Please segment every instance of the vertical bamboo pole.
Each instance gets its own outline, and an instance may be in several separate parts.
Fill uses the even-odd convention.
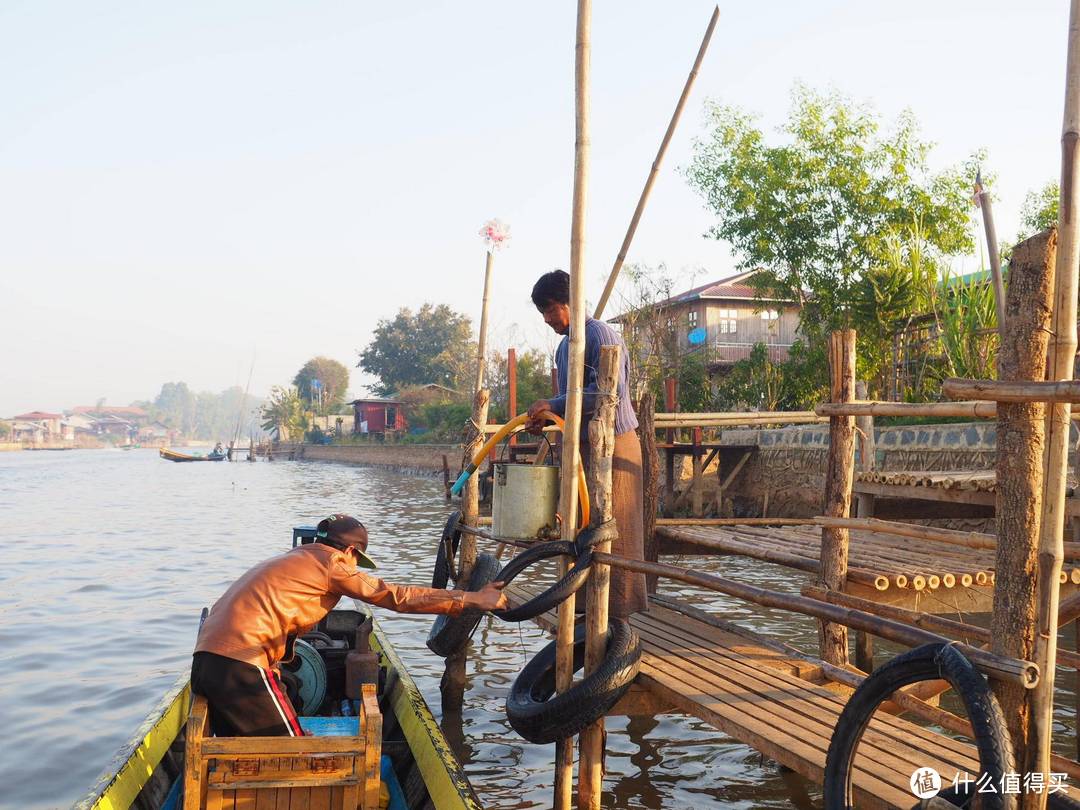
[[[640,401],[638,414],[642,454],[643,494],[643,525],[644,541],[643,556],[646,561],[658,562],[658,546],[655,534],[656,521],[658,513],[659,486],[659,461],[656,447],[655,424],[655,396],[651,391],[647,391]],[[646,589],[649,594],[656,593],[658,577],[654,574],[646,574]]]
[[[508,407],[507,420],[514,418],[517,414],[517,371],[516,348],[509,348],[507,355],[508,400]],[[516,434],[510,437],[510,446],[516,445]]]
[[[588,185],[589,137],[589,93],[591,0],[577,0],[575,65],[575,152],[570,243],[570,270],[571,290],[565,421],[561,459],[560,496],[560,512],[563,518],[563,539],[572,540],[576,537],[578,514],[576,472],[580,462],[585,338],[585,226]],[[556,691],[565,692],[572,684],[575,599],[571,596],[559,605],[556,644]],[[557,741],[553,810],[570,810],[573,789],[573,738]]]
[[[474,392],[480,391],[483,387],[488,317],[494,254],[494,249],[489,249],[486,254],[485,276],[478,341],[477,366],[475,379]]]
[[[443,677],[440,684],[443,711],[454,711],[462,709],[466,675],[466,652],[464,647],[447,658]],[[476,392],[463,455],[463,468],[470,463],[482,447],[484,440],[483,426],[487,421],[489,390],[481,389]],[[462,492],[462,523],[474,527],[478,525],[479,502],[479,474],[470,476]],[[467,583],[476,559],[476,538],[468,533],[463,533],[459,550],[457,582]]]
[[[665,477],[663,507],[668,513],[672,515],[675,499],[675,484],[674,480],[675,460],[675,454],[672,446],[675,440],[675,431],[668,428],[665,432],[665,442],[668,446],[665,450]],[[669,413],[675,412],[677,408],[676,389],[676,382],[674,378],[665,378],[664,383],[665,409]]]
[[[827,458],[826,485],[823,514],[830,517],[849,517],[854,469],[854,417],[830,417],[830,439]],[[831,333],[829,347],[831,402],[849,402],[855,399],[855,330],[847,329]],[[829,590],[844,591],[847,578],[849,534],[847,529],[823,527],[820,563],[820,584]],[[821,620],[819,627],[821,656],[827,663],[845,667],[848,662],[848,634],[845,626]]]
[[[692,496],[692,513],[694,517],[701,517],[703,513],[702,508],[702,452],[701,448],[702,438],[702,429],[695,426],[692,430],[692,473],[693,477],[692,482],[693,489]]]
[[[859,471],[870,471],[874,470],[876,448],[874,430],[874,417],[870,415],[856,417],[857,438],[859,450]],[[869,673],[873,671],[874,644],[873,635],[856,629],[854,640],[855,666],[864,672]],[[862,518],[873,517],[875,502],[874,494],[860,493],[857,497],[857,517]],[[865,381],[856,381],[855,397],[864,401],[867,397],[867,386]]]
[[[591,506],[591,521],[593,526],[598,526],[612,519],[612,468],[615,438],[614,428],[619,367],[619,346],[602,346],[597,374],[597,391],[596,408],[588,426],[590,459],[588,483]],[[585,675],[591,674],[605,658],[608,621],[610,570],[608,565],[594,563],[587,584]],[[604,719],[600,718],[581,732],[578,789],[578,810],[599,810],[602,790],[604,730]],[[609,552],[611,540],[598,544],[597,551]]]
[[[977,174],[976,182],[978,203],[981,210],[987,244],[989,265],[995,294],[995,303],[998,326],[1000,357],[1000,342],[1006,336],[1005,325],[1006,314],[1005,305],[1005,291],[1001,271],[999,250],[993,216],[991,199],[989,193],[982,185],[981,174]]]
[[[1040,402],[1016,403],[1001,402],[997,407],[996,516],[998,542],[995,551],[996,578],[991,626],[992,650],[996,653],[1034,660],[1037,616],[1037,544],[1041,533],[1046,405]],[[1004,380],[1042,380],[1046,375],[1054,280],[1054,234],[1048,230],[1014,247],[1010,270],[1010,282],[1006,295],[1006,314],[1010,327],[999,353],[999,377]],[[1029,690],[996,681],[993,688],[1002,706],[1016,753],[1018,771],[1025,761],[1030,724]]]
[[[719,7],[715,6],[695,60],[653,162],[618,254],[593,315],[594,319],[600,319],[612,292],[634,236],[664,157],[709,46],[719,15]]]
[[[1035,662],[1041,667],[1041,677],[1033,695],[1031,748],[1033,754],[1026,764],[1027,770],[1049,774],[1059,595],[1059,576],[1062,565],[1065,498],[1071,406],[1066,403],[1052,403],[1048,406],[1047,429],[1046,482],[1039,552],[1039,615]],[[1055,298],[1048,371],[1051,380],[1073,379],[1077,339],[1077,275],[1080,256],[1077,209],[1080,204],[1080,180],[1076,158],[1077,141],[1080,137],[1080,0],[1071,0],[1068,36],[1065,99],[1061,140],[1062,158],[1059,210],[1058,244],[1055,273]],[[1047,797],[1045,793],[1035,795],[1031,806],[1045,807]],[[1023,803],[1030,804],[1026,795]]]

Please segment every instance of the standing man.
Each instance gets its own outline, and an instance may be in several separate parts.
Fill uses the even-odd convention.
[[[368,538],[366,527],[353,517],[338,514],[319,521],[316,542],[298,546],[259,564],[240,576],[213,606],[199,632],[192,664],[191,689],[209,701],[211,730],[218,736],[303,736],[296,714],[282,684],[277,665],[292,657],[292,640],[313,628],[345,596],[401,613],[459,615],[463,609],[496,610],[507,606],[501,582],[489,583],[480,592],[452,591],[388,583],[359,569],[375,569],[375,564],[367,554]]]
[[[620,370],[618,379],[612,481],[613,515],[617,523],[618,539],[612,544],[612,553],[636,560],[643,560],[643,505],[641,451],[637,431],[638,424],[629,395],[629,357],[621,336],[605,323],[587,316],[585,324],[585,371],[582,411],[583,416],[581,442],[583,463],[589,460],[587,422],[595,410],[597,387],[596,377],[601,345],[616,345],[620,347]],[[539,413],[547,409],[561,416],[565,414],[570,324],[570,276],[562,270],[555,270],[540,277],[532,289],[532,301],[548,325],[563,338],[556,351],[556,360],[559,394],[551,399],[534,402],[529,408],[530,428],[536,429],[543,425]],[[647,596],[644,575],[612,567],[610,574],[611,615],[622,618],[647,609]]]

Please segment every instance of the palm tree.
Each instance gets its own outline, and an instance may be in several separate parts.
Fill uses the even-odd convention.
[[[262,428],[270,432],[280,441],[302,438],[308,427],[307,417],[304,408],[304,402],[297,388],[276,386],[272,390],[267,404],[262,407]]]

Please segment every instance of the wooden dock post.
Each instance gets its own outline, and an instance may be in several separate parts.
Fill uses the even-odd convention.
[[[831,416],[830,421],[830,439],[827,458],[826,485],[823,514],[828,517],[849,517],[854,473],[854,416]],[[845,403],[855,400],[855,354],[856,332],[850,328],[831,333],[829,347],[831,401]],[[845,528],[823,527],[820,563],[820,584],[829,590],[843,591],[847,582],[849,531]],[[848,635],[846,626],[822,620],[819,624],[821,658],[832,665],[845,666],[848,662]]]
[[[591,525],[598,526],[612,519],[613,510],[612,489],[612,469],[615,437],[614,428],[619,368],[619,346],[601,346],[597,378],[596,408],[589,424],[589,457],[588,485],[590,500]],[[605,656],[608,627],[610,567],[594,562],[587,584],[585,675],[589,675],[602,663]],[[602,790],[604,731],[604,719],[600,718],[581,732],[578,786],[578,810],[599,810]],[[597,544],[596,551],[609,552],[612,544],[610,540]]]
[[[639,412],[638,416],[642,454],[643,499],[643,554],[645,561],[658,562],[659,545],[655,534],[659,505],[659,460],[656,447],[655,424],[655,395],[650,391],[646,391],[639,404]],[[658,579],[656,575],[650,573],[646,578],[646,589],[649,594],[656,593]]]
[[[858,448],[858,466],[860,471],[872,471],[875,467],[876,444],[874,430],[874,418],[872,414],[856,417],[856,425]],[[872,636],[857,629],[854,636],[855,667],[867,673],[873,672],[874,641]],[[857,497],[857,517],[862,518],[872,518],[874,513],[875,496],[868,493],[859,493]],[[867,386],[865,381],[857,381],[855,391],[856,399],[863,400],[867,399]]]
[[[1059,575],[1062,569],[1071,404],[1054,402],[1047,407],[1046,482],[1038,560],[1038,619],[1034,660],[1042,669],[1042,676],[1032,695],[1031,744],[1024,766],[1028,773],[1040,772],[1049,780],[1053,715],[1059,595]],[[1080,168],[1076,153],[1080,135],[1080,0],[1071,0],[1067,46],[1066,84],[1061,142],[1062,151],[1057,249],[1054,280],[1055,297],[1047,373],[1048,380],[1074,380],[1077,343],[1077,299],[1080,264]],[[1046,807],[1046,793],[1024,796],[1024,805]]]
[[[562,539],[575,540],[578,528],[577,471],[580,461],[580,440],[582,424],[582,401],[585,366],[585,229],[590,141],[589,126],[589,96],[591,0],[577,0],[575,63],[575,152],[570,241],[570,315],[566,395],[560,481],[560,513],[562,517]],[[556,691],[563,692],[571,687],[573,679],[573,650],[575,599],[573,594],[559,605],[556,641]],[[570,810],[573,793],[573,738],[556,741],[553,810]],[[568,565],[566,558],[561,558],[560,569],[565,571]]]
[[[1004,655],[1017,654],[1034,661],[1037,608],[1037,543],[1042,519],[1043,467],[1046,404],[1039,402],[1008,403],[997,403],[996,519],[998,540],[995,553],[996,578],[991,626],[992,651]],[[1016,246],[1010,263],[1009,284],[1006,296],[1006,315],[1010,329],[999,350],[999,372],[1001,380],[1041,380],[1045,377],[1051,313],[1054,266],[1054,233],[1048,230]],[[1003,708],[1020,765],[1030,726],[1029,690],[998,683],[994,688]]]
[[[440,686],[443,711],[457,711],[462,708],[465,684],[467,651],[464,646],[446,658],[445,670]],[[485,436],[483,427],[486,423],[490,392],[486,389],[480,389],[475,393],[472,415],[469,421],[462,464],[463,468],[469,464],[483,446]],[[469,477],[462,492],[461,521],[464,525],[478,527],[479,499],[479,476],[478,472]],[[466,585],[476,560],[476,538],[471,534],[463,532],[459,549],[456,580],[462,587]]]
[[[665,450],[665,470],[664,493],[662,508],[670,516],[673,510],[675,500],[674,463],[675,456],[673,446],[675,439],[675,430],[670,428],[665,431],[665,442],[668,446]],[[664,381],[665,409],[667,413],[673,413],[677,410],[676,389],[676,379],[668,377]]]

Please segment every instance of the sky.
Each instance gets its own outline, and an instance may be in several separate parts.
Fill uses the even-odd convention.
[[[575,3],[467,2],[153,2],[1,0],[0,28],[0,415],[153,398],[167,380],[214,392],[250,381],[254,395],[289,382],[307,358],[324,354],[352,367],[378,321],[430,300],[479,319],[485,253],[477,230],[493,216],[509,224],[513,241],[495,259],[489,344],[552,349],[556,341],[528,301],[532,283],[543,271],[568,266],[573,149]],[[737,260],[724,244],[704,236],[714,219],[681,175],[704,128],[707,98],[756,112],[770,131],[785,122],[795,82],[870,102],[887,122],[912,109],[940,169],[985,148],[987,170],[996,175],[995,216],[1002,241],[1016,236],[1023,196],[1058,176],[1068,5],[1064,0],[875,3],[829,0],[772,2],[722,2],[714,39],[638,230],[627,261],[666,265],[690,286],[733,273]],[[585,262],[588,298],[597,300],[712,11],[704,0],[594,0],[592,22],[591,157]],[[351,391],[363,394],[364,376],[354,368]],[[958,261],[958,270],[978,267],[975,255]]]

